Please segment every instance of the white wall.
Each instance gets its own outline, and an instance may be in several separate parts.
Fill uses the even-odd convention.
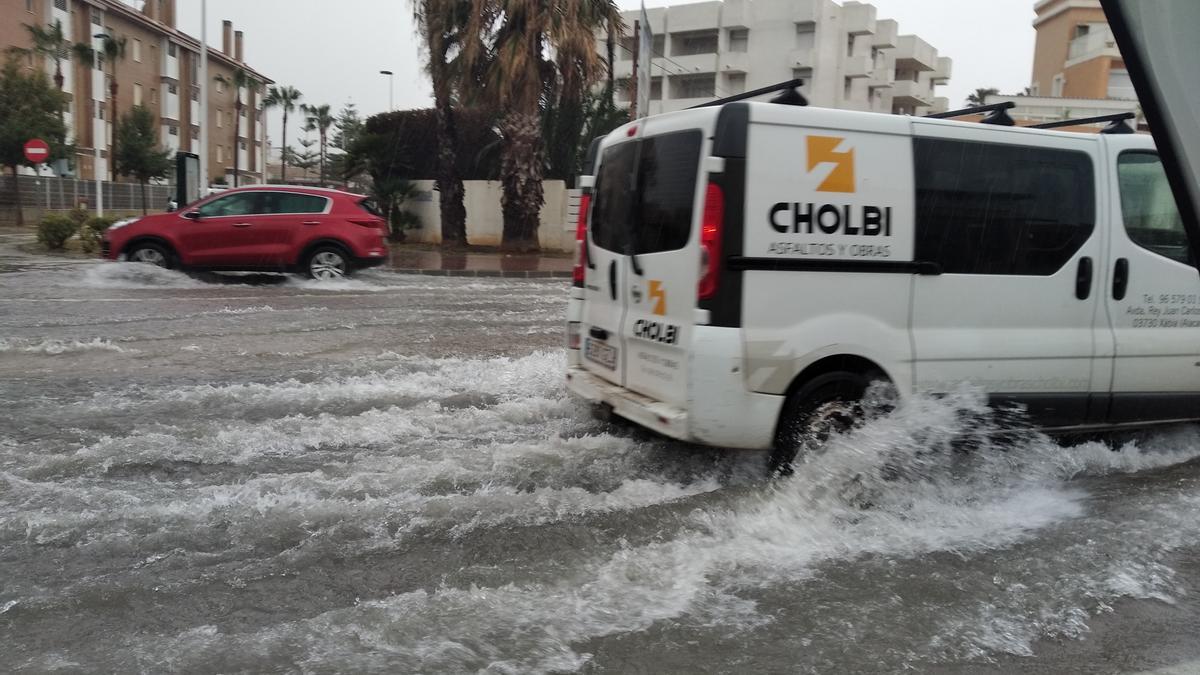
[[[502,184],[497,181],[464,181],[468,242],[474,245],[498,246],[502,242],[503,220],[501,209]],[[541,211],[541,223],[538,233],[540,248],[551,250],[573,251],[575,224],[569,217],[569,203],[568,192],[562,180],[543,181],[545,203]],[[433,190],[434,180],[413,181],[417,191],[416,196],[405,203],[404,208],[418,216],[422,226],[407,232],[408,241],[426,243],[441,243],[440,209],[437,192]]]

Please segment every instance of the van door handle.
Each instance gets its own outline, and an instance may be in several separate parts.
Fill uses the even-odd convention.
[[[1080,259],[1077,271],[1076,286],[1075,292],[1078,299],[1085,300],[1090,296],[1090,291],[1092,284],[1092,274],[1093,266],[1091,258],[1085,256]]]
[[[610,262],[609,271],[609,281],[610,293],[612,300],[616,300],[618,295],[617,288],[617,263],[615,259]]]
[[[309,226],[313,226],[321,224],[320,223],[320,221],[310,220],[312,221],[303,221],[303,225]]]
[[[233,227],[240,228],[246,228],[251,226],[251,223],[246,222],[244,223],[235,223],[234,222]]]
[[[1127,290],[1129,275],[1129,264],[1127,258],[1118,258],[1114,267],[1113,288],[1112,293],[1114,299],[1119,301],[1124,299]]]

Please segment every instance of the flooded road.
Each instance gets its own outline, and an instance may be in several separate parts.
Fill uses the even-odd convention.
[[[0,236],[0,653],[0,670],[23,672],[904,672],[1133,672],[1197,664],[1199,642],[1200,430],[1189,427],[1103,441],[1058,441],[1034,434],[1001,443],[988,440],[989,417],[975,392],[910,401],[894,414],[837,439],[791,478],[767,481],[761,454],[693,448],[594,420],[562,387],[564,281],[413,277],[375,271],[334,285],[265,276],[190,276],[146,267],[26,256],[18,251]],[[955,452],[966,434],[978,451]]]

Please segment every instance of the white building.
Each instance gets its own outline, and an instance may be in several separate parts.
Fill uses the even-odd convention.
[[[816,106],[918,115],[947,109],[948,100],[935,95],[935,87],[949,81],[952,59],[938,56],[937,50],[916,35],[900,35],[897,21],[877,18],[874,5],[850,1],[840,5],[830,0],[715,0],[647,10],[647,17],[654,36],[650,114],[676,110],[794,78],[805,79],[801,92]],[[633,22],[641,17],[641,10],[623,13],[628,34],[617,47],[614,62],[618,103],[628,107],[632,91],[628,83],[633,71]],[[599,37],[599,50],[605,52],[604,36]]]

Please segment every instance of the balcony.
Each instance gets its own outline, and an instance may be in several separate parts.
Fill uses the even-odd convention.
[[[936,70],[938,65],[936,49],[915,35],[898,36],[898,42],[894,56],[896,61],[897,70],[931,71]]]
[[[873,34],[876,29],[876,8],[872,5],[855,2],[847,2],[843,5],[842,14],[842,20],[843,28],[848,35],[855,36]]]
[[[859,78],[870,77],[874,70],[874,66],[869,54],[847,56],[844,66],[844,76],[850,78]]]
[[[652,68],[652,75],[664,74],[679,75],[702,73],[711,73],[716,71],[718,56],[715,50],[711,53],[677,56],[672,56],[669,61],[661,59],[656,59]],[[659,65],[666,69],[665,73]]]
[[[894,86],[895,78],[895,69],[890,67],[879,67],[874,70],[868,80],[868,86],[871,88],[890,88]]]
[[[871,41],[872,47],[885,48],[893,48],[897,46],[898,36],[898,22],[888,19],[876,21],[875,32]]]
[[[928,106],[933,104],[933,98],[929,90],[929,85],[921,82],[915,82],[911,80],[897,80],[893,86],[893,104],[909,107],[914,106]]]
[[[723,73],[745,73],[749,72],[749,61],[748,54],[744,52],[727,52],[720,54],[719,65],[719,71]]]
[[[815,66],[815,58],[814,49],[808,48],[806,49],[794,49],[789,52],[788,58],[788,62],[793,68],[802,67],[811,67]]]
[[[948,57],[938,57],[938,68],[930,75],[932,82],[936,85],[942,85],[947,84],[952,72],[952,60]]]
[[[1110,28],[1105,27],[1092,30],[1087,34],[1076,38],[1069,43],[1068,56],[1065,67],[1069,67],[1088,60],[1099,57],[1115,57],[1120,58],[1120,53]]]

